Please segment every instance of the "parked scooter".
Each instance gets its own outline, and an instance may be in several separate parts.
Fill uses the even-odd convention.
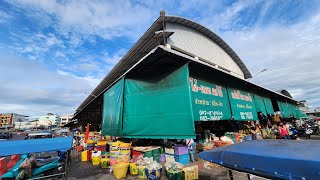
[[[291,127],[290,127],[289,131],[290,139],[293,140],[297,140],[299,138],[298,133],[298,132],[295,128]]]
[[[311,129],[307,127],[299,127],[298,129],[297,127],[298,136],[300,137],[304,137],[308,139],[310,139],[313,132],[312,129]]]
[[[41,159],[41,160],[36,162],[36,165],[32,170],[31,178],[36,178],[55,174],[64,172],[64,162],[66,158],[66,153],[64,152],[58,152],[59,157],[45,159]],[[7,179],[5,180],[12,179],[16,179],[21,171],[20,165],[27,159],[30,158],[30,155],[26,154],[22,155],[20,160],[16,163],[16,165],[12,167],[9,171],[1,176],[2,180]]]

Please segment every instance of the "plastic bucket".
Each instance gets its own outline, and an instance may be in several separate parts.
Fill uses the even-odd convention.
[[[110,166],[110,159],[108,158],[101,158],[100,163],[102,168],[109,168]]]
[[[182,171],[167,171],[166,175],[167,175],[168,180],[182,180],[182,175],[183,175]]]
[[[127,163],[118,163],[120,164],[115,164],[113,167],[113,172],[116,179],[126,178],[128,170],[129,164]]]
[[[99,165],[100,163],[100,157],[98,156],[92,156],[92,164],[95,165]]]

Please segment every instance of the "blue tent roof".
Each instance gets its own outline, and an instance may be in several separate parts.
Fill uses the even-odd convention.
[[[0,142],[0,156],[6,156],[18,154],[34,153],[39,152],[58,151],[65,151],[71,149],[72,143],[72,137],[65,137],[61,138],[48,138],[40,139],[22,140],[6,141]]]
[[[275,179],[273,178],[282,179],[320,179],[320,158],[319,154],[320,146],[320,141],[300,141],[278,140],[264,140],[260,141],[248,141],[228,146],[221,147],[208,151],[200,152],[199,157],[205,160],[219,164],[228,168],[253,174],[260,176]]]

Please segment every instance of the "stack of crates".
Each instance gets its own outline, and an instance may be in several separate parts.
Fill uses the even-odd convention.
[[[102,152],[106,151],[106,147],[107,141],[101,140],[99,140],[96,145],[95,148],[97,151],[102,151]]]
[[[154,158],[152,159],[158,162],[160,162],[160,155],[162,152],[163,151],[159,148],[155,149],[152,150],[148,151],[147,151],[143,153],[143,157]]]
[[[174,151],[175,155],[174,154],[175,160],[175,161],[180,163],[184,165],[189,164],[190,162],[188,147],[186,146],[179,145],[175,145],[174,147]]]
[[[95,145],[95,141],[91,139],[88,139],[87,141],[87,145],[86,150],[93,150]]]
[[[120,144],[119,142],[118,151],[118,156],[116,158],[117,163],[119,162],[128,163],[129,163],[129,162],[131,158],[130,159],[131,149],[130,151],[131,147],[131,144],[129,143],[125,143],[121,142]]]
[[[175,162],[174,151],[174,149],[172,148],[165,148],[165,161],[168,162]]]
[[[110,164],[112,167],[115,163],[116,165],[116,159],[119,153],[118,148],[118,147],[120,143],[118,142],[114,142],[110,144]]]

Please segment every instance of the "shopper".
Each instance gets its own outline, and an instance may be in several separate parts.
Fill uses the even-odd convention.
[[[280,135],[282,138],[283,139],[290,139],[289,132],[287,126],[285,125],[281,122],[280,121],[279,127]]]

